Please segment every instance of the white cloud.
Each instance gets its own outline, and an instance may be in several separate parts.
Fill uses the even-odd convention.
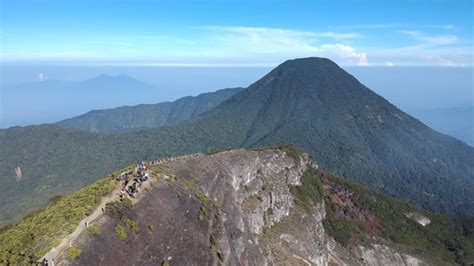
[[[331,40],[322,41],[321,39],[346,39],[359,38],[360,34],[352,33],[318,32],[301,31],[275,28],[251,27],[205,27],[212,31],[214,40],[213,42],[213,50],[224,51],[224,54],[264,58],[268,61],[277,61],[285,60],[289,58],[313,56],[327,57],[336,61],[341,64],[360,65],[368,65],[367,54],[363,52],[356,51],[354,47],[341,43],[332,43]],[[208,52],[213,53],[213,51]]]
[[[362,38],[362,34],[355,32],[339,32],[327,31],[323,32],[311,31],[304,31],[278,28],[258,27],[229,26],[210,26],[206,27],[201,27],[202,29],[215,30],[213,31],[245,34],[273,34],[291,36],[296,37],[321,37],[340,40],[349,39],[355,39]]]
[[[388,61],[383,64],[386,66],[392,67],[396,65],[395,64],[389,61]]]
[[[314,36],[325,37],[334,39],[339,40],[344,40],[357,39],[362,37],[362,35],[358,33],[351,32],[347,33],[326,32],[325,32],[322,32],[318,33],[314,33]]]
[[[274,28],[248,27],[208,27],[215,32],[214,38],[221,44],[225,44],[225,50],[230,48],[248,52],[268,54],[277,53],[284,53],[293,52],[297,50],[301,51],[310,52],[314,50],[312,43],[316,42],[314,35],[310,32],[298,31]]]
[[[396,23],[384,24],[380,24],[374,23],[376,24],[365,24],[345,25],[333,26],[329,28],[338,29],[362,29],[375,30],[379,29],[398,28],[407,28],[428,29],[432,29],[451,30],[455,30],[459,29],[455,26],[451,24],[410,24]]]
[[[58,44],[50,48],[27,51],[19,51],[10,44],[0,55],[0,61],[46,60],[114,64],[121,63],[133,63],[158,65],[221,66],[241,65],[256,66],[273,66],[287,59],[315,56],[329,58],[342,65],[369,65],[368,57],[370,56],[370,65],[390,66],[395,62],[397,66],[412,65],[472,65],[473,59],[472,40],[463,38],[461,34],[453,31],[444,33],[442,28],[451,29],[450,25],[420,25],[412,28],[406,27],[400,28],[400,24],[374,24],[370,25],[357,25],[353,27],[380,29],[393,27],[393,30],[383,31],[385,35],[372,34],[366,30],[364,35],[350,30],[336,29],[332,28],[332,31],[287,29],[266,27],[220,26],[187,28],[185,36],[180,32],[162,35],[157,32],[131,36],[110,35],[102,36],[93,36],[85,40],[74,38],[58,40]],[[427,34],[422,27],[440,27],[436,34]],[[393,43],[379,42],[385,37]],[[37,47],[48,47],[43,44]]]
[[[352,47],[347,45],[339,44],[325,44],[318,48],[320,53],[330,57],[335,58],[341,59],[345,62],[352,63],[361,66],[367,66],[368,64],[367,54],[363,52],[358,52]]]
[[[417,40],[421,42],[425,45],[430,45],[434,46],[443,45],[447,45],[456,43],[458,40],[457,36],[453,35],[427,35],[421,32],[417,31],[411,31],[404,30],[396,32],[404,34],[414,37]]]
[[[422,57],[427,61],[434,64],[442,66],[459,66],[459,65],[450,60],[439,55],[426,55]]]
[[[45,79],[45,77],[43,73],[41,72],[39,73],[38,74],[38,80],[40,81],[44,81]]]

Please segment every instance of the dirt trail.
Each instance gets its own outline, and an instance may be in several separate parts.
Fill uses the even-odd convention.
[[[72,246],[73,241],[83,232],[87,229],[86,225],[92,225],[94,221],[101,217],[104,214],[102,210],[105,209],[106,204],[116,201],[120,200],[120,192],[123,184],[119,183],[116,188],[107,196],[103,197],[100,204],[99,204],[94,212],[80,221],[76,229],[71,233],[63,238],[59,245],[53,248],[41,258],[38,262],[40,262],[45,258],[51,263],[53,259],[56,263],[59,259],[70,246]],[[142,191],[151,186],[155,178],[151,177],[147,180],[149,181],[144,182],[140,189],[140,192],[135,199],[131,198],[133,204],[141,198]]]
[[[120,190],[122,189],[122,185],[123,184],[119,183],[116,188],[107,196],[102,198],[101,202],[93,213],[81,220],[79,224],[75,230],[71,233],[63,238],[59,245],[53,248],[41,258],[37,262],[41,262],[45,257],[51,265],[53,258],[55,262],[59,261],[68,247],[72,246],[73,242],[80,234],[86,230],[86,222],[88,225],[92,225],[94,221],[101,217],[103,213],[102,209],[105,208],[106,204],[116,201],[120,199]],[[144,182],[140,188],[138,195],[134,198],[132,198],[132,204],[134,204],[142,198],[144,193],[152,184],[152,183],[157,182],[157,178],[153,177],[152,173],[147,170],[146,172],[150,175],[149,181]],[[149,163],[147,163],[151,166],[157,166],[155,165],[190,157],[200,156],[202,154],[190,154],[181,156],[171,157]]]
[[[62,240],[58,246],[54,247],[38,261],[42,261],[45,257],[50,263],[54,259],[56,260],[65,250],[71,246],[72,241],[78,237],[86,228],[86,223],[91,224],[95,220],[102,215],[102,208],[105,208],[106,203],[110,203],[119,199],[119,191],[122,189],[119,185],[111,194],[103,198],[100,204],[94,212],[80,221],[76,229],[71,233],[62,239]]]

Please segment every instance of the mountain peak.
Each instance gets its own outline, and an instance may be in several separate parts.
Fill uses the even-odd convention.
[[[284,62],[275,68],[274,71],[280,72],[285,71],[292,70],[296,70],[302,72],[310,71],[315,72],[321,71],[330,72],[337,70],[342,70],[336,63],[331,60],[326,58],[314,57],[309,57],[307,58],[300,58],[288,60]]]
[[[269,73],[251,86],[253,91],[266,91],[271,94],[279,92],[279,97],[306,97],[311,94],[324,100],[334,99],[339,97],[346,98],[363,87],[354,77],[341,68],[334,62],[327,58],[313,57],[307,58],[303,58],[288,60],[284,62],[275,68]],[[330,93],[331,97],[325,97]]]
[[[80,84],[89,87],[103,86],[107,87],[128,88],[140,88],[149,89],[153,88],[153,85],[143,82],[132,77],[124,74],[115,75],[105,74],[100,75],[80,82]]]
[[[139,82],[139,81],[130,76],[124,74],[114,75],[106,74],[102,74],[100,75],[86,80],[83,82],[100,81],[128,81]]]
[[[279,67],[290,67],[299,66],[297,67],[313,65],[324,66],[332,66],[337,65],[336,63],[331,60],[327,58],[319,57],[308,57],[304,58],[298,58],[286,60],[286,61],[279,65]]]

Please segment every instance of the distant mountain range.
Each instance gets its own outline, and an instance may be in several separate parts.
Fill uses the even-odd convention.
[[[112,76],[106,75],[102,75],[97,77],[81,81],[70,81],[48,80],[41,81],[25,84],[20,86],[3,88],[2,111],[2,121],[0,121],[0,126],[6,126],[21,123],[33,124],[39,121],[56,121],[95,109],[101,109],[124,105],[133,105],[143,103],[150,103],[162,101],[163,96],[159,90],[154,86],[137,80],[131,77],[124,75]]]
[[[23,127],[15,127],[0,131],[0,184],[4,192],[0,194],[1,217],[0,224],[21,216],[34,208],[43,206],[49,198],[71,191],[90,183],[114,169],[141,160],[197,152],[208,152],[218,149],[237,147],[256,147],[287,143],[297,146],[313,155],[325,168],[382,192],[399,197],[422,207],[437,211],[474,214],[474,149],[460,141],[436,132],[400,110],[364,86],[330,60],[318,58],[305,58],[286,61],[249,87],[235,94],[213,108],[192,118],[173,125],[127,133],[100,134],[50,125]]]
[[[229,89],[225,89],[210,93],[204,93],[194,97],[189,96],[181,98],[173,102],[166,102],[155,104],[145,104],[133,106],[127,106],[110,109],[91,111],[83,115],[64,120],[57,123],[61,127],[82,129],[94,132],[119,132],[134,131],[174,124],[193,117],[205,112],[211,109],[236,93],[244,89],[242,88],[233,88]]]

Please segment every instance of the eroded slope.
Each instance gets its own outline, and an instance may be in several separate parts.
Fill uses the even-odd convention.
[[[317,165],[305,154],[300,154],[287,149],[268,149],[259,151],[231,150],[208,156],[191,156],[162,163],[152,169],[157,179],[150,188],[143,192],[131,207],[118,203],[108,215],[104,216],[97,222],[98,234],[84,233],[71,245],[82,252],[74,260],[65,253],[58,262],[82,265],[97,264],[108,265],[169,263],[173,265],[263,265],[267,264],[306,265],[346,264],[379,265],[388,263],[400,265],[419,265],[424,263],[426,257],[424,253],[415,254],[410,248],[400,248],[388,240],[383,240],[380,234],[364,233],[364,237],[353,238],[349,244],[335,241],[326,230],[326,205],[329,190],[318,176]]]

